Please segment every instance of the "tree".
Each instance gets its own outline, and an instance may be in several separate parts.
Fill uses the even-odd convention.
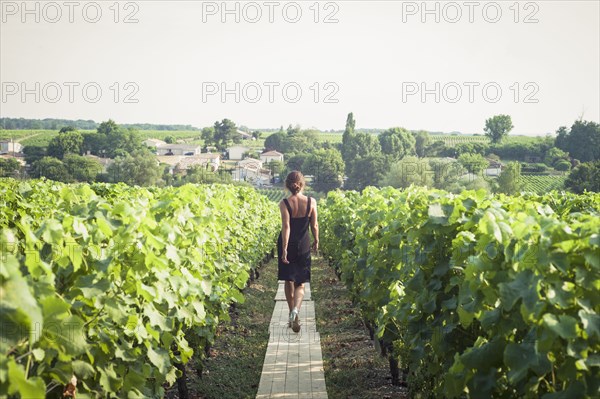
[[[287,135],[283,132],[278,132],[268,136],[265,140],[264,147],[268,150],[273,150],[281,152],[284,152],[285,140],[287,139]]]
[[[346,165],[350,159],[351,161],[351,156],[348,152],[350,148],[350,144],[354,136],[354,132],[356,123],[352,111],[347,116],[344,132],[342,136],[342,157]]]
[[[257,130],[252,132],[252,137],[257,140],[259,140],[261,138],[262,134],[263,133]]]
[[[372,153],[372,154],[355,159],[350,166],[351,168],[349,172],[347,172],[348,179],[345,184],[345,188],[353,190],[361,190],[368,186],[378,186],[388,169],[388,163],[386,157],[379,153]]]
[[[521,166],[519,162],[509,162],[502,171],[499,176],[497,180],[497,191],[504,194],[513,195],[517,193],[521,190],[522,186],[521,179]]]
[[[271,171],[273,175],[278,174],[279,174],[283,171],[285,166],[284,162],[277,160],[271,160],[268,164],[267,162],[266,168],[270,170]]]
[[[289,136],[293,136],[300,133],[301,131],[301,126],[298,124],[297,123],[294,127],[290,124],[287,129],[287,135]]]
[[[237,130],[236,124],[232,121],[228,119],[224,119],[220,122],[216,121],[214,125],[214,143],[220,150],[224,150],[231,145],[232,142],[237,143],[241,141],[241,138]]]
[[[302,154],[295,154],[287,158],[286,163],[286,165],[284,173],[286,175],[290,172],[295,170],[298,171],[302,171],[304,163],[308,156],[309,155],[305,154],[301,153]]]
[[[46,177],[47,179],[64,182],[68,183],[74,181],[69,173],[67,168],[64,163],[60,160],[54,157],[44,157],[35,162],[32,166],[31,173],[33,177]]]
[[[600,192],[600,160],[596,160],[598,161],[582,163],[573,169],[570,173],[565,182],[565,187],[578,194],[582,193],[585,191],[596,192]]]
[[[248,150],[242,154],[242,159],[250,158],[253,159],[260,159],[259,155],[253,150]]]
[[[62,127],[59,132],[60,133],[64,133],[73,131],[77,131],[77,129],[73,126],[69,125],[69,126]]]
[[[391,128],[385,131],[378,136],[381,148],[381,152],[386,155],[388,155],[390,160],[393,161],[399,160],[408,155],[415,155],[415,137],[410,132],[403,128],[395,127],[396,128]]]
[[[287,153],[294,152],[298,153],[301,152],[311,152],[316,148],[317,144],[318,136],[313,132],[308,130],[306,131],[301,131],[292,135],[287,135],[283,140],[283,147],[281,152]]]
[[[175,138],[173,136],[169,135],[170,136],[166,136],[164,140],[166,144],[172,144],[176,142]]]
[[[488,167],[489,163],[481,154],[463,153],[458,158],[458,162],[470,173],[475,175],[480,173]]]
[[[110,120],[100,123],[100,124],[97,129],[97,133],[105,135],[108,135],[115,131],[121,130],[119,126],[116,122],[111,119],[108,119]]]
[[[422,186],[433,187],[433,172],[427,160],[421,159],[414,156],[408,156],[391,165],[389,170],[385,175],[381,181],[381,186],[389,186],[397,188],[404,188],[408,187],[412,184]]]
[[[46,156],[47,156],[47,148],[40,146],[34,146],[28,145],[23,148],[23,152],[25,156],[25,160],[27,164],[31,165],[38,160]]]
[[[447,152],[448,148],[442,140],[437,140],[426,147],[425,152],[425,156],[428,157],[437,157],[442,156]]]
[[[426,155],[426,150],[430,143],[431,139],[428,132],[424,131],[419,131],[414,134],[415,140],[415,151],[418,157],[425,157]]]
[[[114,162],[107,169],[108,178],[110,182],[123,182],[129,185],[150,186],[155,184],[160,180],[161,170],[155,157],[148,157],[144,152],[138,152],[133,154],[127,154],[117,157]]]
[[[478,142],[467,142],[465,143],[459,143],[454,146],[455,151],[458,156],[465,153],[471,153],[485,155],[490,146],[486,143]]]
[[[345,151],[341,153],[347,166],[359,158],[363,158],[377,155],[381,155],[381,146],[379,140],[375,135],[367,133],[356,133],[350,137],[347,143],[343,148]]]
[[[568,162],[569,156],[569,154],[560,149],[556,147],[552,147],[547,151],[545,156],[544,159],[544,163],[549,166],[554,167],[559,161],[564,160]]]
[[[0,158],[0,177],[11,177],[15,178],[20,176],[21,164],[17,160],[13,158]]]
[[[196,184],[203,184],[222,183],[229,184],[233,183],[233,179],[230,173],[225,171],[221,170],[214,172],[201,165],[197,165],[192,167],[187,171],[186,175],[179,180],[175,185],[177,186],[189,183]]]
[[[557,136],[555,140],[555,146],[569,153],[571,157],[579,160],[582,162],[586,162],[600,160],[600,124],[590,121],[583,121],[579,120],[574,123],[569,131],[564,127],[559,128],[557,132]]]
[[[511,117],[508,115],[497,115],[486,120],[484,129],[485,135],[489,137],[492,143],[500,143],[508,134],[513,128]]]
[[[323,149],[315,151],[308,156],[302,166],[302,171],[306,174],[314,176],[312,187],[315,191],[322,192],[327,192],[341,187],[343,181],[344,163],[340,154],[337,150],[329,149]]]
[[[290,124],[288,132],[279,131],[268,136],[265,140],[265,148],[268,150],[275,150],[284,153],[297,153],[313,151],[317,147],[318,139],[318,133],[312,130],[296,130],[300,127],[292,128]]]
[[[48,144],[47,153],[50,156],[61,159],[67,154],[81,154],[83,143],[83,138],[81,134],[73,129],[65,130],[70,128],[62,128],[58,135],[53,137]]]
[[[468,172],[462,164],[456,160],[444,158],[433,158],[429,160],[430,171],[433,175],[433,186],[440,189],[451,190],[452,185],[457,185],[462,176],[466,175]]]
[[[63,162],[72,178],[81,182],[91,182],[95,181],[97,176],[103,171],[103,165],[94,159],[74,154],[68,154],[64,157]]]
[[[116,124],[113,120],[109,120],[100,124],[97,129],[96,133],[87,133],[83,135],[83,151],[90,151],[92,154],[104,157],[114,158],[119,155],[130,154],[135,152],[144,151],[149,154],[151,150],[143,145],[142,141],[137,131],[133,129],[125,129]]]
[[[201,138],[204,142],[205,146],[209,146],[214,144],[215,135],[215,131],[214,127],[205,127],[204,129],[203,127],[201,134]]]

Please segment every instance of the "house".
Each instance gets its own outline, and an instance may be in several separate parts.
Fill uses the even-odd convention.
[[[268,163],[274,160],[283,162],[284,158],[283,154],[276,151],[269,151],[262,153],[260,156],[261,161],[265,162],[263,163]]]
[[[168,165],[169,169],[169,173],[172,174],[174,173],[176,167],[179,163],[185,156],[180,155],[176,156],[170,156],[165,155],[161,156],[156,156],[156,159],[159,164],[164,164]]]
[[[262,168],[263,162],[261,161],[249,158],[242,161],[238,162],[236,168],[233,170],[232,175],[234,181],[246,181],[256,186],[262,186],[270,184],[271,178],[270,170]]]
[[[0,154],[18,153],[21,152],[22,147],[23,147],[20,143],[11,141],[12,140],[4,140],[0,141]]]
[[[0,155],[0,158],[7,159],[13,159],[17,161],[20,165],[21,167],[25,167],[26,165],[26,163],[23,157],[21,156],[12,156],[12,154],[2,154],[4,155]]]
[[[217,171],[220,165],[220,154],[202,153],[194,156],[182,157],[182,158],[175,168],[175,172],[181,172],[186,171],[191,168],[195,166],[205,166],[209,168],[214,172]]]
[[[197,155],[201,153],[201,148],[199,145],[189,144],[164,144],[156,147],[158,157],[166,155],[172,156],[173,155],[189,155],[187,156]]]
[[[227,150],[229,154],[229,159],[232,160],[242,160],[243,158],[243,154],[250,150],[249,149],[249,148],[244,146],[234,145],[236,146],[229,147]]]
[[[162,140],[158,139],[150,138],[151,139],[144,140],[143,143],[144,144],[149,147],[154,148],[164,145],[168,144]]]
[[[237,132],[241,137],[243,140],[254,139],[252,135],[248,133],[244,132],[240,130],[237,130]]]
[[[260,169],[263,168],[263,161],[262,161],[258,159],[251,158],[247,158],[243,160],[238,162],[237,165],[239,167],[245,167],[249,166]]]
[[[105,171],[106,173],[108,166],[110,166],[113,162],[114,164],[114,160],[110,158],[105,158],[90,154],[90,150],[83,156],[85,157],[96,161],[102,165],[104,173]]]

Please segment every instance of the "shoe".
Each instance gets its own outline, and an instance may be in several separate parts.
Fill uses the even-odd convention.
[[[294,311],[292,311],[294,310],[290,311],[288,323],[288,328],[291,328],[292,327],[292,323],[294,319]]]
[[[300,326],[298,312],[294,312],[294,318],[292,322],[292,330],[296,333],[298,333],[300,330]]]

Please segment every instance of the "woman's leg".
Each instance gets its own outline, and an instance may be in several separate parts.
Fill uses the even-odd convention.
[[[294,293],[294,282],[292,281],[285,281],[284,288],[284,290],[290,313],[293,309],[294,305],[295,294]]]
[[[299,311],[301,306],[304,295],[304,284],[302,283],[300,284],[295,284],[294,297],[294,307]]]

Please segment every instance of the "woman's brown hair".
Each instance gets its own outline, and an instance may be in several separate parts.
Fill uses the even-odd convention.
[[[285,184],[287,188],[292,194],[296,194],[302,190],[305,185],[305,181],[304,177],[302,173],[298,171],[292,171],[286,176]]]

